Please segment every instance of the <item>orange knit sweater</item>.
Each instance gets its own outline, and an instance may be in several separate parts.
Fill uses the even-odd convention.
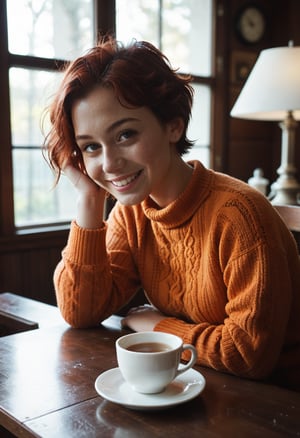
[[[199,162],[195,161],[192,179],[180,197],[164,209],[159,209],[148,199],[136,206],[122,206],[117,203],[108,220],[101,229],[93,230],[82,229],[72,222],[68,243],[54,276],[58,304],[66,322],[75,327],[90,327],[96,325],[127,303],[139,287],[144,288],[150,302],[167,316],[154,329],[169,332],[181,336],[185,343],[192,343],[197,347],[199,364],[245,377],[259,379],[271,377],[284,384],[300,388],[300,265],[296,245],[289,232],[267,199],[246,184],[231,177],[204,168]]]

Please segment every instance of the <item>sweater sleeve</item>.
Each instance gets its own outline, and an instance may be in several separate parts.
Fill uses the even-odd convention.
[[[118,244],[120,250],[112,257],[106,247],[107,224],[105,223],[102,228],[94,230],[80,228],[74,221],[71,226],[67,244],[62,253],[62,259],[57,266],[54,273],[54,282],[58,306],[65,320],[73,327],[82,328],[95,326],[118,310],[130,300],[137,288],[136,283],[135,272],[129,252],[125,250],[126,246],[126,234],[119,233]],[[123,271],[132,272],[131,276],[125,276]]]

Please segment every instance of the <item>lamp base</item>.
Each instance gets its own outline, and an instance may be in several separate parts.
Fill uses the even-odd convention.
[[[287,178],[283,181],[279,177],[278,180],[272,184],[271,188],[271,192],[269,196],[272,205],[295,205],[299,204],[300,196],[300,185],[295,178]]]
[[[295,176],[297,172],[294,162],[295,136],[295,132],[297,125],[297,123],[293,116],[292,111],[288,111],[284,121],[279,124],[282,131],[281,165],[277,171],[279,177],[271,186],[271,192],[269,196],[271,203],[275,205],[282,204],[290,204],[292,205],[299,204],[300,185]]]

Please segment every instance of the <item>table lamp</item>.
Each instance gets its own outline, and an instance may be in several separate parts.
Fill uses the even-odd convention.
[[[281,158],[281,164],[277,171],[279,176],[271,186],[271,191],[269,198],[272,204],[297,204],[300,191],[300,185],[296,178],[297,169],[294,162],[295,142],[295,132],[297,125],[297,120],[300,120],[300,47],[294,47],[291,41],[288,46],[268,49],[262,51],[259,56],[247,80],[231,111],[230,115],[237,118],[268,121],[280,121],[279,125],[282,131]]]

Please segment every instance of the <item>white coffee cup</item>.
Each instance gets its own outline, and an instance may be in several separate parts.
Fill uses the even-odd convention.
[[[120,371],[124,379],[136,392],[149,394],[162,392],[167,385],[173,381],[176,377],[185,372],[193,366],[197,359],[197,353],[195,347],[189,344],[183,344],[181,337],[166,333],[165,332],[139,332],[126,335],[116,340],[116,347],[117,359]],[[180,364],[181,355],[184,350],[191,350],[191,360],[185,365]]]

